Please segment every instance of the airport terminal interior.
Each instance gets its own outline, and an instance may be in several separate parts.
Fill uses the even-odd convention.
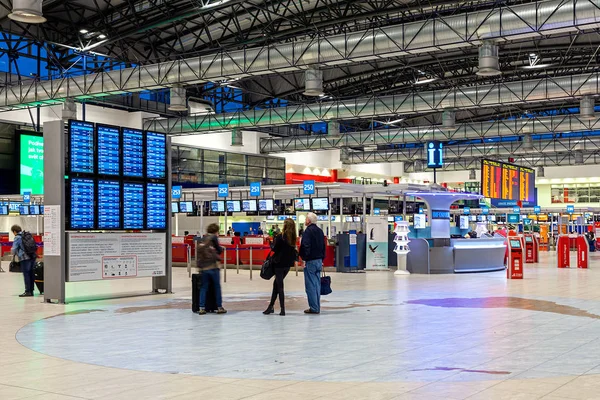
[[[600,0],[0,0],[0,400],[154,399],[261,400],[477,400],[600,400],[600,268]]]

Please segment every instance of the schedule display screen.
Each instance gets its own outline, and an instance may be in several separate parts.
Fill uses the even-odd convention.
[[[298,199],[294,199],[294,207],[296,211],[310,211],[310,199],[308,198],[296,198]]]
[[[70,184],[70,225],[71,229],[94,229],[94,213],[95,185],[93,179],[72,178]]]
[[[482,179],[481,194],[485,197],[495,199],[519,201],[535,203],[535,171],[530,168],[484,159],[482,162]]]
[[[98,229],[121,229],[121,210],[120,203],[121,191],[120,184],[118,181],[98,180]]]
[[[8,206],[7,205],[4,205],[0,206],[0,215],[7,215],[9,214],[8,210]]]
[[[69,126],[69,149],[70,153],[69,157],[70,161],[70,171],[73,173],[83,173],[94,174],[94,125],[91,123],[79,121],[70,121]]]
[[[166,209],[167,200],[166,191],[166,185],[161,183],[147,183],[146,190],[146,229],[166,229],[166,220],[167,216]]]
[[[147,168],[146,173],[147,178],[152,179],[166,179],[166,135],[152,132],[146,132],[146,152],[147,160],[146,164]]]
[[[327,198],[313,198],[312,200],[312,204],[313,210],[318,211],[325,211],[329,210],[329,199]]]
[[[29,215],[29,206],[25,205],[21,205],[19,209],[19,214],[22,215]]]
[[[120,131],[118,127],[114,127],[102,125],[97,125],[98,160],[98,174],[103,175],[120,176]]]
[[[216,200],[218,201],[211,201],[211,211],[214,212],[224,212],[225,210],[225,205],[224,201],[220,201]]]
[[[227,211],[230,212],[240,212],[241,210],[241,208],[240,201],[236,200],[228,200],[227,203]]]
[[[274,208],[273,201],[272,199],[262,199],[258,201],[260,211],[273,211]]]
[[[185,202],[180,202],[179,205],[179,212],[182,213],[193,213],[193,202],[187,201]]]
[[[30,215],[40,215],[40,206],[38,205],[32,205],[29,207],[29,211]]]
[[[127,230],[137,230],[144,229],[144,185],[140,183],[123,183],[123,210],[124,214],[123,219],[123,228]]]
[[[142,178],[144,174],[143,167],[144,163],[143,154],[143,132],[141,131],[127,128],[123,128],[123,174],[125,177]]]
[[[257,210],[257,205],[256,200],[243,200],[242,203],[242,210],[245,212],[256,212]]]

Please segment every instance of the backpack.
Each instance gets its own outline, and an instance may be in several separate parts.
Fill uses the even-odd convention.
[[[29,258],[33,259],[37,257],[37,252],[38,246],[30,232],[23,231],[21,234],[21,242],[23,250]]]
[[[208,267],[214,265],[218,260],[219,262],[219,257],[215,248],[213,245],[211,236],[205,236],[198,244],[196,251],[197,267],[202,268]]]

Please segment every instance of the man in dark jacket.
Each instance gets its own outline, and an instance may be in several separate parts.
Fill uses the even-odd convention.
[[[205,246],[210,246],[212,250],[208,249],[205,251],[198,250],[200,254],[197,254],[197,265],[201,271],[201,287],[199,297],[199,315],[204,315],[207,313],[206,308],[207,296],[209,292],[209,287],[213,285],[217,310],[217,314],[224,314],[227,312],[222,306],[222,297],[220,281],[219,256],[223,253],[223,249],[219,244],[218,238],[219,226],[213,223],[208,226],[207,230],[207,234],[202,240]]]
[[[320,308],[321,280],[322,265],[325,254],[324,232],[316,225],[317,217],[314,213],[308,213],[306,219],[305,224],[306,228],[302,237],[300,249],[300,256],[305,262],[304,274],[305,284],[305,288],[310,309],[305,310],[305,314],[320,314]]]

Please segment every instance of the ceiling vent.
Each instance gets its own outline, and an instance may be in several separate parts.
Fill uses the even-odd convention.
[[[309,96],[323,96],[323,72],[317,69],[307,69],[305,72],[305,88],[304,95]]]
[[[537,177],[540,178],[544,178],[545,176],[545,172],[544,167],[538,167],[537,173]]]
[[[179,85],[175,85],[170,90],[170,104],[168,108],[170,111],[174,111],[181,112],[187,111],[188,108],[186,102],[186,89]]]
[[[13,20],[30,24],[37,24],[46,22],[46,18],[43,15],[42,10],[42,6],[43,0],[13,0],[13,5],[12,12],[7,16]]]
[[[484,41],[479,50],[479,69],[476,74],[479,76],[494,76],[502,74],[499,67],[499,59],[498,46],[494,43],[490,41]]]
[[[233,129],[232,131],[231,142],[231,146],[233,146],[238,147],[243,146],[243,134],[241,130],[239,129]]]
[[[450,110],[444,110],[442,114],[442,129],[445,130],[455,130],[456,128],[455,124],[456,116],[454,111]]]
[[[592,120],[596,119],[595,112],[595,102],[593,97],[587,96],[580,99],[580,114],[579,118],[583,120]]]
[[[469,180],[476,180],[476,171],[473,169],[469,171]]]

